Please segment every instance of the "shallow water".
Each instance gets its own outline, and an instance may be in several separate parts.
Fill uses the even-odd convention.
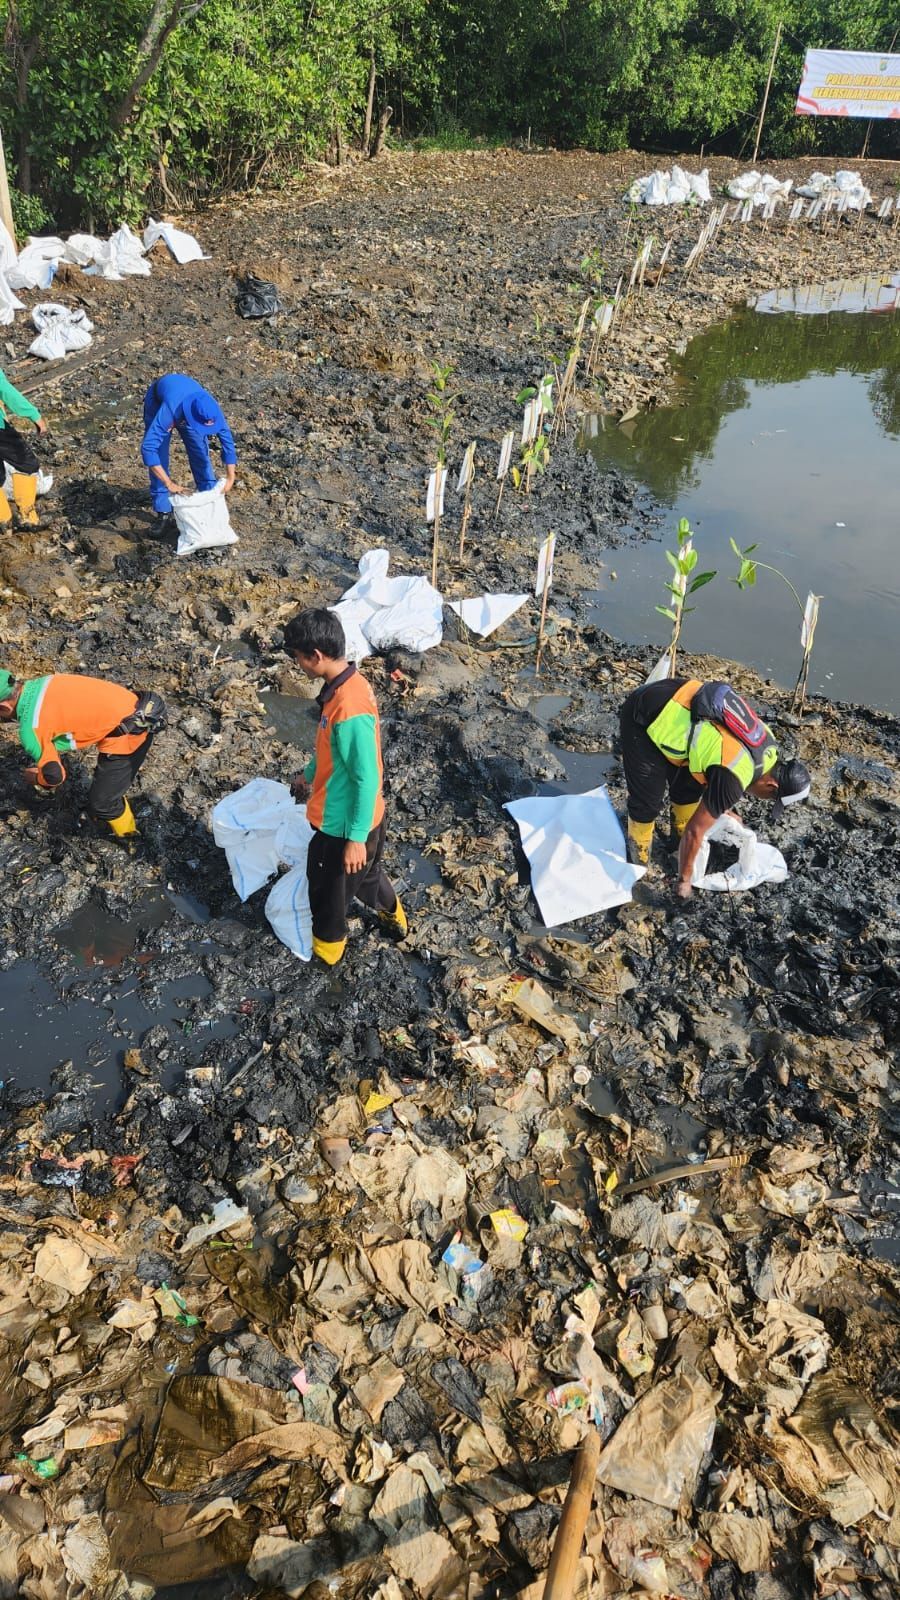
[[[592,596],[592,617],[608,632],[630,640],[666,643],[670,624],[653,607],[666,601],[667,564],[662,547],[674,546],[678,517],[687,516],[695,530],[700,569],[717,568],[718,578],[696,595],[696,611],[685,620],[684,645],[746,662],[785,685],[793,685],[800,662],[799,609],[785,582],[762,570],[755,590],[742,592],[730,581],[738,567],[728,537],[742,546],[758,541],[757,558],[782,569],[804,599],[809,589],[823,596],[810,676],[810,690],[894,710],[900,709],[900,677],[894,666],[900,622],[900,513],[896,491],[900,469],[900,316],[895,314],[767,315],[745,310],[692,342],[679,367],[679,405],[650,412],[618,426],[609,418],[586,418],[585,443],[601,466],[611,462],[640,480],[671,513],[662,541],[615,551],[616,583],[599,583]]]

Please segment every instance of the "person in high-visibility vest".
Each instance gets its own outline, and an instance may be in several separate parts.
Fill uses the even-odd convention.
[[[165,708],[160,696],[152,691],[139,694],[113,682],[77,674],[50,674],[34,679],[17,680],[10,671],[0,671],[0,722],[18,721],[19,742],[33,763],[22,770],[23,780],[40,791],[57,791],[67,779],[62,755],[97,745],[98,760],[88,797],[88,814],[106,825],[117,839],[136,835],[137,827],[126,793],[150,749],[155,732],[165,724]]]
[[[13,498],[21,527],[39,527],[36,502],[39,461],[30,444],[12,424],[10,416],[25,418],[33,424],[38,434],[46,434],[46,424],[39,411],[0,371],[0,534],[12,526],[13,514],[4,485],[7,468],[10,475]]]
[[[743,697],[725,683],[678,678],[644,684],[627,697],[620,712],[621,747],[627,791],[629,857],[639,864],[649,863],[654,827],[669,789],[675,833],[680,838],[677,893],[684,898],[690,896],[692,870],[701,843],[714,822],[749,793],[773,802],[775,815],[808,797],[811,786],[810,774],[801,760],[781,758],[772,732]]]

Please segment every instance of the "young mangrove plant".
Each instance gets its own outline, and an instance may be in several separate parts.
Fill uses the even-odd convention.
[[[450,392],[450,379],[453,372],[453,363],[444,365],[433,359],[430,364],[432,376],[432,387],[427,396],[427,401],[430,412],[429,425],[437,436],[436,464],[429,481],[429,488],[427,520],[433,521],[432,572],[431,578],[432,586],[436,587],[440,531],[446,473],[447,451],[454,418],[454,405],[459,396]]]
[[[527,386],[517,395],[517,403],[525,406],[522,429],[520,465],[511,468],[514,485],[517,489],[524,478],[526,494],[530,493],[532,477],[545,471],[550,460],[549,443],[544,430],[544,417],[553,415],[554,408],[553,397],[554,374],[544,374],[538,386]]]
[[[678,545],[677,552],[666,550],[666,558],[674,572],[667,587],[672,598],[670,605],[656,605],[655,610],[672,621],[671,641],[668,648],[669,666],[668,676],[674,677],[677,648],[680,640],[684,617],[695,608],[686,604],[687,597],[709,583],[716,575],[715,569],[694,575],[698,560],[698,555],[693,546],[693,532],[687,518],[680,518],[676,532]]]
[[[806,693],[810,661],[818,618],[819,604],[822,597],[809,592],[805,604],[801,599],[799,592],[783,571],[753,556],[759,545],[755,542],[742,549],[731,537],[730,545],[739,562],[739,570],[732,580],[741,591],[756,587],[758,570],[764,570],[780,578],[788,587],[798,607],[801,619],[801,636],[802,658],[793,695],[791,709],[802,716]]]

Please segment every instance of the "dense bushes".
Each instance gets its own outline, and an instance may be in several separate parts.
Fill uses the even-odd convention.
[[[152,205],[186,204],[229,188],[289,175],[307,156],[337,155],[344,141],[373,135],[380,109],[393,106],[393,126],[406,136],[432,133],[458,144],[465,136],[518,137],[611,150],[627,144],[672,149],[706,146],[739,153],[752,135],[777,19],[784,15],[786,31],[773,88],[766,147],[771,154],[857,152],[864,136],[861,123],[794,118],[792,111],[804,44],[886,49],[890,43],[889,0],[631,0],[546,0],[539,7],[517,0],[205,0],[7,0],[0,109],[14,181],[24,197],[37,196],[59,226],[87,221],[100,226],[135,217]],[[896,124],[876,123],[870,151],[889,155],[897,141]]]

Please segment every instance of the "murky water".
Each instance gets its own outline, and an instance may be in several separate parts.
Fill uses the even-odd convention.
[[[587,419],[597,436],[585,440],[601,466],[610,461],[639,479],[670,512],[668,536],[615,554],[616,583],[597,583],[593,616],[610,633],[634,641],[667,642],[669,625],[653,608],[666,600],[668,568],[662,545],[672,546],[678,517],[687,516],[695,530],[700,569],[717,568],[718,578],[696,595],[696,611],[685,621],[684,645],[746,662],[785,685],[793,685],[800,662],[799,611],[786,583],[762,570],[755,590],[741,592],[730,580],[738,568],[728,538],[742,546],[758,542],[757,558],[783,570],[804,599],[809,589],[823,596],[810,677],[810,689],[840,698],[900,711],[900,676],[894,668],[900,624],[900,512],[896,490],[900,471],[900,314],[767,315],[748,310],[692,341],[679,369],[680,405],[649,412],[619,427],[609,419]]]
[[[315,700],[287,694],[273,692],[261,694],[260,702],[265,707],[265,717],[268,724],[274,727],[277,738],[283,742],[292,744],[311,753],[315,741],[316,725],[318,710]]]

